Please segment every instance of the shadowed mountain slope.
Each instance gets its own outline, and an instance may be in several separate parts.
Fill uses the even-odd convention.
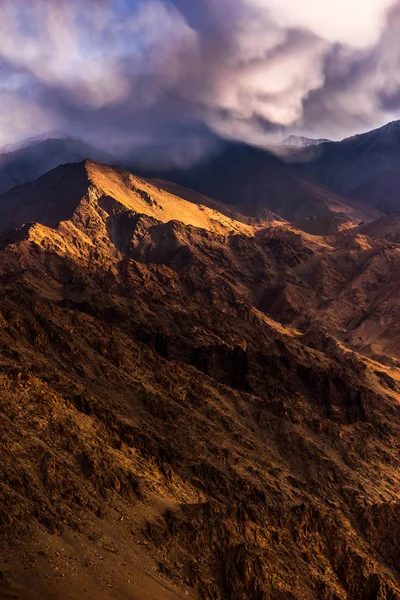
[[[386,214],[397,214],[400,210],[399,190],[400,186],[400,174],[398,166],[398,158],[400,150],[400,121],[395,121],[368,133],[357,135],[339,142],[326,143],[314,148],[310,148],[299,152],[297,159],[304,163],[299,169],[299,173],[306,177],[312,176],[335,192],[367,203]]]
[[[84,161],[87,157],[110,165],[118,161],[115,157],[80,140],[72,138],[61,138],[60,137],[29,143],[11,152],[0,154],[0,193],[4,193],[12,188],[32,181],[61,164]]]
[[[389,367],[354,351],[348,304],[363,311],[365,306],[351,296],[356,281],[362,299],[387,277],[385,262],[394,267],[399,246],[348,232],[325,238],[307,234],[286,223],[273,222],[267,227],[252,227],[206,207],[183,200],[140,178],[90,162],[58,168],[41,179],[1,197],[0,204],[8,229],[0,243],[0,383],[1,395],[0,534],[0,589],[21,599],[31,592],[44,600],[80,598],[105,599],[294,600],[396,600],[400,598],[400,565],[397,557],[399,501],[400,372],[394,359]],[[347,307],[343,314],[331,304],[339,301]],[[369,306],[364,321],[375,318]],[[24,206],[31,222],[23,225]]]
[[[289,221],[310,217],[325,217],[338,214],[355,223],[362,220],[369,221],[379,217],[382,213],[359,200],[351,200],[332,191],[307,174],[301,175],[296,165],[289,165],[271,153],[241,144],[229,143],[218,156],[189,173],[185,183],[196,190],[229,205],[235,205],[242,213],[255,217],[262,217],[265,211],[270,211]]]

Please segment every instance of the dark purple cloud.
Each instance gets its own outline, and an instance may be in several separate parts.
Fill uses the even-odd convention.
[[[397,117],[400,97],[400,74],[399,8],[393,0],[333,0],[322,3],[318,0],[114,0],[57,1],[42,0],[0,0],[0,58],[3,68],[0,72],[0,145],[49,130],[60,130],[86,138],[115,152],[132,148],[172,155],[179,162],[189,162],[209,151],[218,136],[264,145],[292,133],[339,138]]]

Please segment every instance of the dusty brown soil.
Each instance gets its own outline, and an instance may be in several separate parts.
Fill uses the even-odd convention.
[[[10,224],[20,228],[4,234],[0,254],[0,536],[1,593],[7,598],[150,600],[184,598],[215,600],[362,600],[392,600],[400,598],[399,523],[399,492],[400,374],[393,354],[386,365],[356,351],[356,335],[347,322],[368,308],[367,327],[382,326],[381,306],[370,307],[374,295],[397,282],[386,281],[399,253],[396,244],[349,233],[323,238],[306,234],[282,222],[261,229],[180,199],[143,180],[91,163],[63,168],[8,196]],[[61,224],[48,208],[57,198],[57,189],[64,201]],[[24,203],[36,197],[29,209],[34,225],[11,220],[24,215]]]

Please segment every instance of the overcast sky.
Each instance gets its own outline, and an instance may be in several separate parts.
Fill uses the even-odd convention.
[[[0,0],[0,146],[40,133],[58,130],[89,139],[111,150],[153,147],[161,152],[169,151],[182,161],[195,159],[212,147],[214,135],[261,145],[281,139],[293,133],[337,139],[381,125],[400,116],[400,3],[389,0],[83,0]]]

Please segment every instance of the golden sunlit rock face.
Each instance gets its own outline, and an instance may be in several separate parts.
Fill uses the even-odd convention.
[[[397,221],[380,220],[355,228],[345,216],[298,220],[295,225],[273,217],[257,219],[170,183],[142,179],[118,169],[87,162],[59,167],[33,183],[12,190],[1,198],[0,283],[0,587],[2,598],[156,600],[396,600],[400,598],[400,513],[399,490],[400,389],[399,296],[400,251]]]

